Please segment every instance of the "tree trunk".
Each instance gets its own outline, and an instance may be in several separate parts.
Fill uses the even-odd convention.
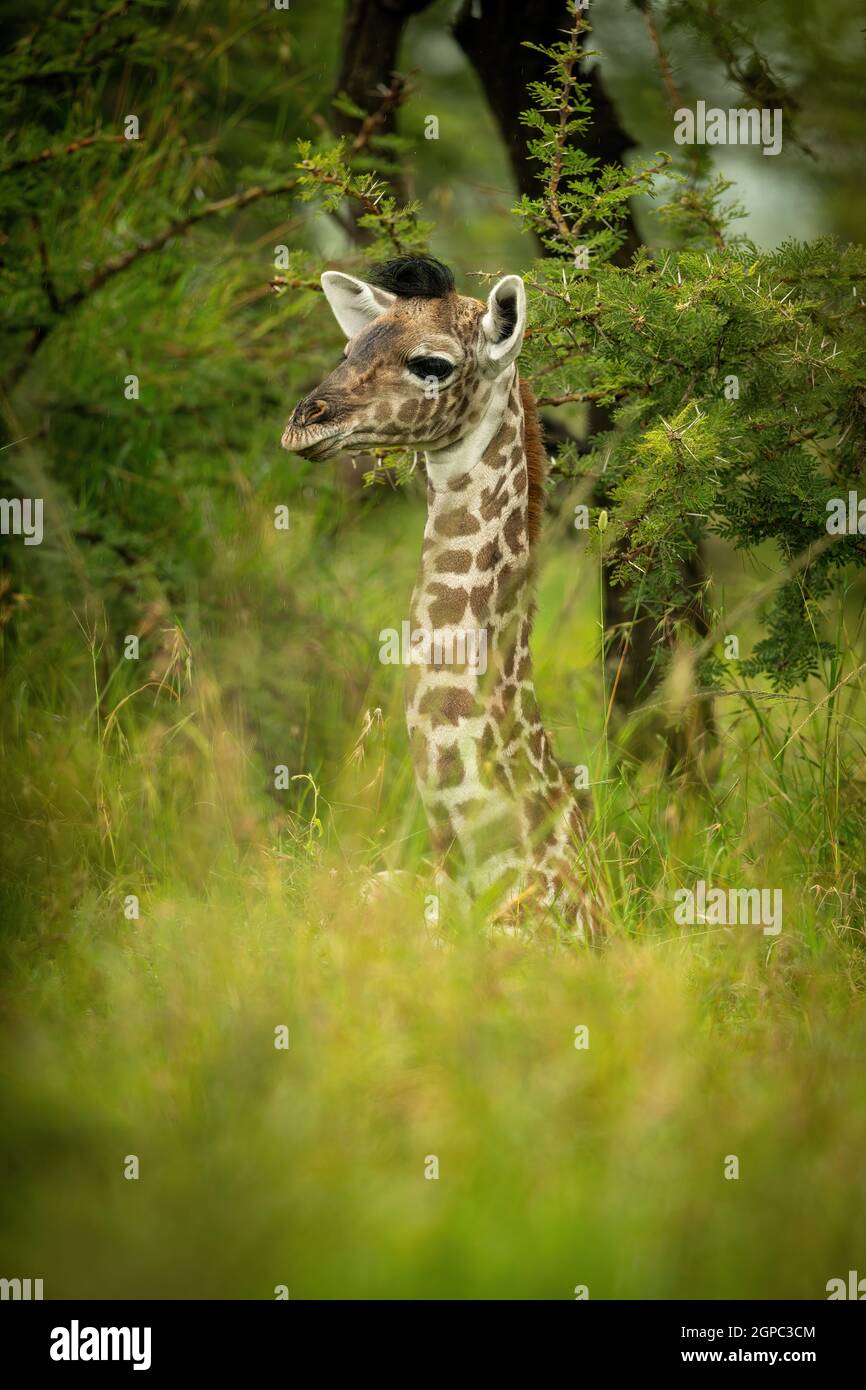
[[[406,26],[411,16],[428,8],[432,0],[347,0],[342,33],[340,65],[334,89],[334,97],[344,92],[359,109],[369,115],[382,108],[384,94],[397,67],[400,43]],[[329,121],[338,135],[356,135],[361,127],[362,119],[332,107]],[[396,107],[385,109],[377,132],[390,135],[396,128]],[[354,222],[347,230],[360,245],[371,238]],[[405,199],[405,189],[398,175],[388,178],[396,197]]]

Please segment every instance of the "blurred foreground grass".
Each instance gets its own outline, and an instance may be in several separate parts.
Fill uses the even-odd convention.
[[[401,496],[333,539],[301,517],[283,549],[258,500],[215,557],[208,602],[193,594],[182,614],[158,619],[134,664],[86,595],[73,609],[41,593],[20,618],[27,641],[8,653],[3,703],[3,792],[2,1273],[44,1278],[46,1297],[272,1297],[280,1284],[295,1298],[570,1298],[580,1284],[595,1298],[825,1298],[825,1282],[866,1260],[862,1170],[866,1141],[863,917],[856,890],[864,837],[863,691],[844,626],[834,678],[852,677],[830,701],[817,680],[800,701],[719,700],[720,754],[706,783],[671,785],[659,754],[635,763],[622,729],[603,768],[593,561],[555,544],[545,562],[535,651],[540,701],[564,756],[606,773],[604,854],[617,895],[616,921],[604,952],[488,934],[479,923],[434,928],[425,923],[426,841],[412,786],[401,722],[399,672],[377,664],[377,631],[404,616],[420,538],[419,509]],[[783,933],[675,926],[673,891],[702,877],[711,884],[783,888]],[[395,894],[363,907],[358,890],[371,869],[406,870]],[[284,794],[272,790],[275,763],[299,777]],[[140,1180],[124,1180],[124,1159],[139,1157]],[[124,898],[140,897],[140,919],[124,918]],[[739,1156],[739,1181],[724,1178],[727,1155]],[[439,1158],[439,1180],[424,1179],[428,1156]],[[278,1026],[289,1028],[289,1050],[274,1047]],[[579,1026],[589,1028],[589,1048],[574,1047]]]

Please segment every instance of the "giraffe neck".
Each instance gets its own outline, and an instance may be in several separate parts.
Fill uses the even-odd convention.
[[[424,659],[409,667],[406,708],[416,778],[431,828],[434,848],[450,872],[478,893],[494,883],[504,888],[525,883],[527,871],[550,861],[551,843],[564,844],[551,829],[552,817],[561,822],[563,802],[572,801],[541,725],[533,682],[529,643],[533,616],[529,461],[526,442],[537,428],[530,394],[522,392],[515,367],[492,387],[487,410],[469,435],[457,444],[428,456],[428,512],[420,572],[412,598],[411,627],[431,638]]]

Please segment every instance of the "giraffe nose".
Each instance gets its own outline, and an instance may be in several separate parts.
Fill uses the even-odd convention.
[[[311,425],[325,422],[332,414],[332,405],[323,399],[307,399],[299,403],[294,413],[293,423],[301,427],[307,427]]]

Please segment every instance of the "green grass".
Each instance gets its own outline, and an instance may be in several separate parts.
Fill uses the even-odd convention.
[[[43,585],[15,620],[21,635],[7,647],[3,703],[3,798],[2,1273],[44,1278],[46,1297],[272,1297],[280,1284],[295,1298],[571,1298],[580,1284],[595,1298],[824,1298],[826,1282],[866,1260],[866,1215],[861,1198],[866,1119],[863,917],[856,884],[865,838],[861,732],[865,703],[850,612],[839,614],[833,698],[817,679],[794,700],[720,698],[718,749],[698,777],[671,781],[656,732],[614,725],[604,767],[594,560],[573,539],[551,546],[544,568],[535,655],[540,699],[563,756],[605,771],[603,855],[616,902],[605,950],[488,932],[481,922],[426,925],[427,846],[411,783],[394,671],[377,663],[377,631],[404,616],[421,533],[418,508],[402,495],[349,521],[334,539],[299,515],[285,548],[266,526],[267,497],[248,498],[242,524],[215,536],[210,581],[143,639],[140,664],[119,662],[122,634],[105,629],[98,607]],[[782,886],[785,928],[777,939],[750,928],[677,927],[673,891],[700,878],[725,886]],[[363,879],[382,866],[404,870],[398,889],[372,906],[361,901]],[[275,763],[313,778],[271,791]],[[731,601],[753,581],[725,559]],[[124,918],[124,898],[139,895],[140,919]],[[140,1159],[139,1181],[123,1178],[129,1154]],[[727,1155],[739,1157],[739,1181],[724,1178]],[[273,1046],[277,1026],[291,1030],[288,1051]],[[428,1155],[439,1158],[439,1180],[424,1179]],[[365,709],[382,712],[359,743]],[[578,1026],[589,1028],[589,1048],[574,1047]],[[180,620],[185,636],[160,633]]]

